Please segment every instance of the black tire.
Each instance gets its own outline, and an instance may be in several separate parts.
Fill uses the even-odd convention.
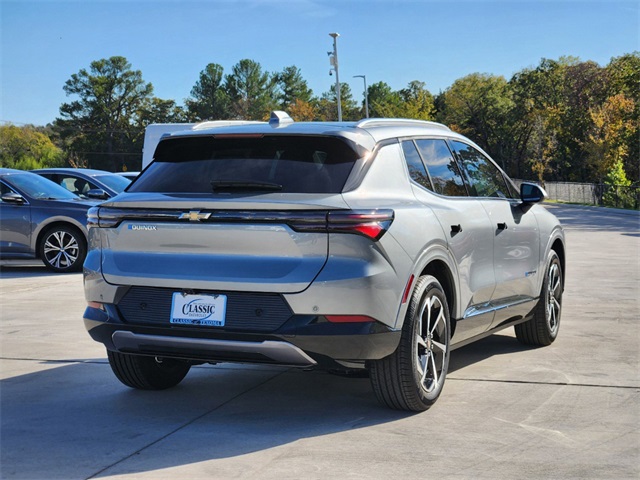
[[[46,230],[42,236],[38,246],[39,256],[46,268],[57,273],[63,273],[81,271],[87,252],[87,243],[84,234],[76,228],[68,225],[56,225]]]
[[[534,310],[533,318],[527,322],[516,325],[515,330],[516,337],[523,345],[546,346],[551,344],[557,337],[559,329],[562,306],[563,280],[561,263],[556,252],[551,250],[549,254],[539,301]]]
[[[392,355],[370,363],[370,376],[373,389],[378,399],[382,404],[394,409],[413,411],[425,411],[434,404],[442,391],[448,369],[450,352],[450,315],[444,290],[436,278],[428,275],[420,277],[416,283],[406,315],[398,348]]]
[[[125,354],[118,352],[107,351],[109,363],[115,375],[123,384],[132,388],[144,390],[161,390],[173,387],[180,383],[186,375],[190,369],[191,364],[185,361],[173,359],[153,357],[129,354]]]

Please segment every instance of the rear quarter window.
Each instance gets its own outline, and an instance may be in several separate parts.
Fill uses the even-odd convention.
[[[335,137],[307,136],[263,136],[253,137],[228,135],[223,138],[212,136],[197,136],[165,139],[159,143],[154,160],[130,187],[128,192],[191,193],[213,193],[213,184],[224,182],[266,183],[280,186],[278,191],[286,193],[340,193],[358,156],[355,150],[347,142]]]

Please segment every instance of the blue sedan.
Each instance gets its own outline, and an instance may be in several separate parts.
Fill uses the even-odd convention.
[[[62,187],[36,174],[18,170],[0,168],[0,259],[21,259],[38,258],[42,260],[47,268],[55,272],[69,272],[81,270],[87,250],[87,238],[86,219],[87,210],[96,203],[82,200]]]

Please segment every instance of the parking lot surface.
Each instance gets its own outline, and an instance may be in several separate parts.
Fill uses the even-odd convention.
[[[521,347],[510,329],[453,352],[443,395],[432,409],[420,414],[391,411],[377,404],[367,378],[343,378],[319,372],[304,372],[293,369],[229,364],[195,367],[177,388],[160,392],[143,392],[126,388],[112,375],[103,347],[90,339],[81,321],[85,305],[81,274],[52,275],[36,263],[0,262],[0,477],[4,479],[87,479],[91,478],[202,479],[450,478],[455,479],[640,478],[640,217],[636,211],[625,214],[604,209],[549,205],[567,229],[568,269],[560,333],[556,342],[547,348]]]

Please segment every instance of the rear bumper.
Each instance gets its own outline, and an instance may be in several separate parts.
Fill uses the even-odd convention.
[[[318,363],[300,349],[286,342],[269,340],[257,342],[176,337],[155,335],[138,334],[128,331],[117,330],[112,335],[112,341],[117,350],[124,353],[134,353],[152,355],[165,355],[169,353],[180,356],[186,353],[200,358],[212,356],[223,356],[230,353],[239,356],[253,357],[257,355],[278,364],[305,367],[314,366]]]
[[[241,332],[232,332],[209,327],[188,327],[168,325],[136,325],[123,322],[118,316],[113,306],[107,305],[107,312],[91,307],[87,308],[84,315],[85,327],[94,340],[104,344],[108,350],[127,353],[185,359],[202,362],[232,362],[272,364],[303,367],[310,367],[326,363],[327,358],[341,362],[357,363],[386,357],[395,351],[400,339],[400,331],[393,330],[379,322],[357,323],[330,323],[319,317],[293,315],[282,327],[271,333]]]

